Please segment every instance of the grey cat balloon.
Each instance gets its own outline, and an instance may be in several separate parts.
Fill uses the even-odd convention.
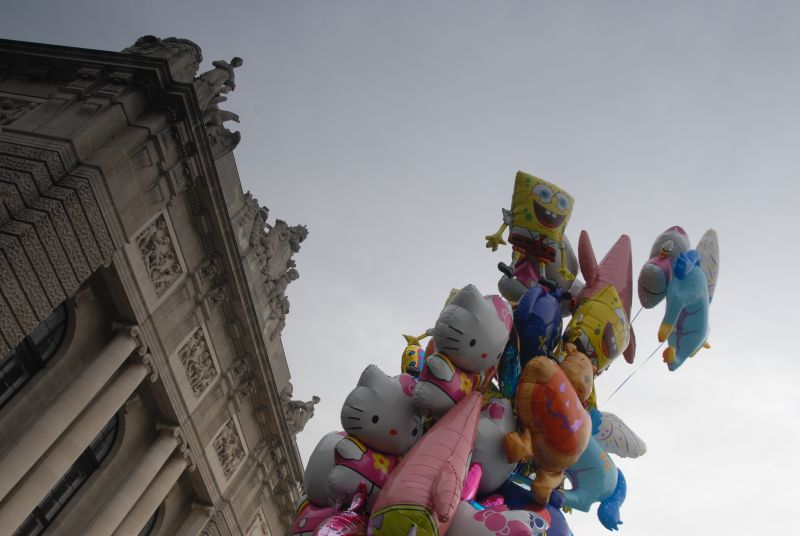
[[[399,455],[405,454],[422,435],[421,417],[416,413],[411,397],[414,380],[408,373],[393,378],[385,374],[376,365],[370,365],[363,371],[355,389],[348,395],[342,408],[341,417],[342,425],[348,436],[337,443],[335,450],[335,465],[328,478],[328,484],[336,504],[348,504],[356,490],[360,481],[365,481],[369,492],[368,509],[385,482],[391,469],[399,462]]]
[[[304,487],[309,501],[319,506],[330,506],[332,497],[328,485],[328,477],[335,464],[334,451],[336,444],[345,436],[345,432],[328,432],[318,443],[310,457],[304,473]]]

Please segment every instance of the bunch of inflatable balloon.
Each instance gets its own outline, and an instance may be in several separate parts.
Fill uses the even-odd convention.
[[[291,534],[329,536],[531,535],[570,536],[563,510],[586,510],[598,502],[598,519],[608,530],[617,530],[626,490],[625,479],[608,454],[631,458],[645,454],[645,443],[615,415],[598,410],[593,382],[621,353],[630,364],[634,361],[635,339],[631,325],[632,265],[630,237],[622,235],[598,264],[586,231],[580,234],[577,259],[564,233],[575,201],[567,192],[545,181],[519,171],[516,177],[511,210],[503,210],[503,226],[487,238],[487,247],[497,248],[507,227],[513,251],[510,265],[501,264],[500,295],[483,296],[473,284],[452,292],[433,327],[418,337],[406,336],[401,375],[389,376],[372,364],[364,370],[340,411],[343,430],[324,435],[311,455],[303,480],[307,496],[300,505]],[[675,370],[707,343],[709,307],[718,271],[717,233],[710,229],[693,250],[683,229],[673,226],[657,238],[637,280],[641,306],[651,309],[666,297],[666,312],[657,337],[669,345],[662,355],[670,370]],[[431,337],[424,349],[420,340]],[[562,331],[562,318],[570,319]]]

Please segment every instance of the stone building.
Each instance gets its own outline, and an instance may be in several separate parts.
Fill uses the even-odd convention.
[[[293,258],[307,234],[305,227],[268,220],[268,210],[242,190],[232,151],[240,137],[224,125],[238,116],[219,107],[234,88],[235,70],[243,60],[219,61],[200,75],[201,49],[189,40],[146,36],[120,53],[0,40],[0,460],[0,535],[283,535],[288,531],[303,472],[294,436],[313,413],[314,402],[291,401],[290,376],[280,336],[289,306],[284,290],[298,275]]]

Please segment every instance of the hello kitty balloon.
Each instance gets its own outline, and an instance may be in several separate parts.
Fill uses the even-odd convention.
[[[478,386],[483,372],[497,365],[508,339],[513,322],[511,306],[499,296],[483,296],[474,285],[468,285],[456,293],[441,313],[432,332],[436,353],[426,357],[413,397],[415,406],[424,414],[439,418]]]
[[[479,462],[483,469],[478,490],[482,494],[487,494],[495,491],[503,485],[516,467],[516,463],[507,460],[503,446],[503,441],[506,434],[516,431],[516,422],[511,400],[501,397],[496,397],[489,400],[482,409],[472,455],[472,462]]]
[[[327,434],[320,440],[310,456],[304,472],[303,483],[309,503],[319,506],[330,506],[332,502],[332,496],[328,486],[328,478],[330,473],[335,465],[335,446],[347,435],[343,432],[334,431]]]
[[[398,465],[400,456],[412,448],[423,432],[421,418],[416,412],[411,397],[415,381],[410,375],[406,374],[391,378],[374,365],[370,365],[363,371],[356,387],[347,397],[341,411],[342,426],[348,435],[336,444],[334,455],[335,465],[328,478],[328,484],[335,504],[346,505],[355,493],[361,481],[366,481],[369,496],[367,507],[368,511],[392,470]]]

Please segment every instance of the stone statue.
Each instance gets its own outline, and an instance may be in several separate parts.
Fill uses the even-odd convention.
[[[283,413],[286,418],[286,423],[289,428],[289,432],[294,436],[302,432],[308,422],[314,415],[314,405],[319,404],[320,398],[316,395],[307,402],[303,402],[299,400],[291,400],[283,402]]]
[[[215,100],[235,89],[234,74],[234,69],[239,67],[244,63],[241,57],[233,57],[230,63],[223,60],[219,60],[212,62],[214,69],[204,72],[194,80],[194,85],[198,100],[201,110],[205,111],[213,100],[216,104],[222,100]]]

